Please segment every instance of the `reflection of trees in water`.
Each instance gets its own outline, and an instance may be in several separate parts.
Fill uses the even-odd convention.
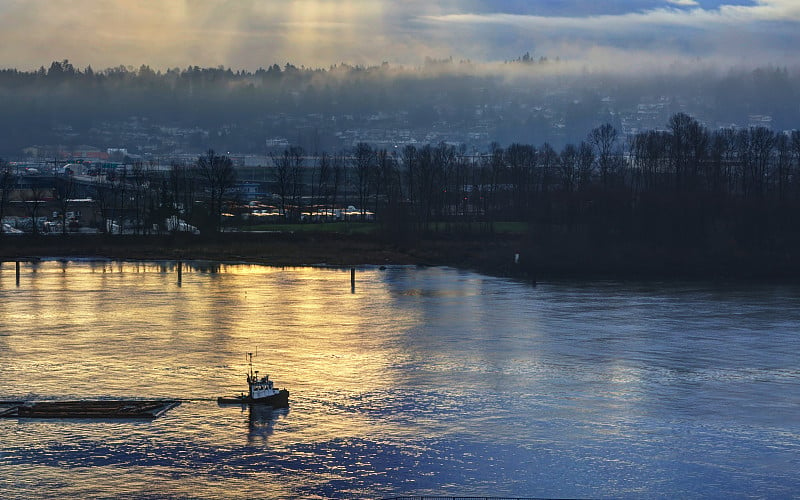
[[[208,261],[194,261],[189,263],[183,263],[186,267],[196,272],[214,274],[221,272],[222,267],[219,263]]]
[[[275,422],[289,413],[289,408],[278,409],[274,409],[270,406],[262,405],[249,405],[248,420],[248,444],[254,444],[257,442],[266,442],[268,437],[274,432],[274,426]]]

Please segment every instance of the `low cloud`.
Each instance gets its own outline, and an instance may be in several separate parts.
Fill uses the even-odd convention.
[[[322,67],[338,63],[377,64],[383,61],[412,65],[421,63],[427,57],[494,61],[512,59],[528,51],[553,58],[557,56],[574,65],[619,65],[651,58],[674,61],[700,59],[722,63],[797,63],[795,49],[800,28],[800,2],[793,0],[758,0],[745,4],[723,3],[713,8],[702,8],[697,0],[623,0],[611,6],[580,0],[538,3],[513,0],[407,0],[401,3],[388,0],[175,0],[148,3],[140,0],[0,0],[0,61],[4,66],[31,69],[54,60],[69,59],[78,66],[105,67],[146,64],[156,67],[217,66],[252,69],[283,62]]]
[[[620,57],[616,62],[603,58],[607,64],[625,64],[630,60],[625,54],[639,55],[650,51],[668,64],[699,58],[724,64],[770,63],[797,64],[798,59],[792,48],[796,45],[796,34],[800,28],[800,3],[792,0],[761,0],[751,5],[721,5],[715,9],[663,7],[642,11],[632,11],[619,14],[580,16],[551,16],[499,13],[478,14],[474,13],[462,13],[425,17],[426,21],[441,29],[464,34],[471,32],[486,36],[495,32],[512,31],[517,39],[526,40],[540,52],[551,56],[558,55],[588,64],[596,64],[596,53],[615,54]],[[673,0],[673,4],[690,7],[694,0]],[[558,51],[566,46],[571,47],[567,53]]]

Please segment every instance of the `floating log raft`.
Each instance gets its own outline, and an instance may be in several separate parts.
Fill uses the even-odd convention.
[[[89,418],[106,419],[110,418],[133,419],[154,419],[180,404],[180,400],[93,400],[89,401],[55,401],[29,402],[5,408],[0,408],[0,418],[10,418],[14,417],[25,418]]]

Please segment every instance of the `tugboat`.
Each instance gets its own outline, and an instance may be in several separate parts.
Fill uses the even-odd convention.
[[[285,389],[275,389],[273,381],[269,380],[269,375],[259,376],[259,371],[254,371],[252,361],[253,353],[247,353],[249,364],[249,372],[247,376],[247,381],[249,390],[246,396],[243,392],[240,396],[228,397],[218,397],[218,404],[224,405],[239,404],[243,405],[248,404],[268,405],[274,408],[285,408],[289,406],[288,401],[289,391]]]

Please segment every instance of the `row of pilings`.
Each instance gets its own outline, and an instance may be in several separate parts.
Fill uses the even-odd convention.
[[[184,265],[182,261],[176,261],[177,286],[182,286],[183,270]],[[15,263],[15,282],[17,287],[20,287],[21,281],[21,261],[17,260]],[[356,289],[356,268],[352,267],[350,270],[351,293],[355,293]]]

